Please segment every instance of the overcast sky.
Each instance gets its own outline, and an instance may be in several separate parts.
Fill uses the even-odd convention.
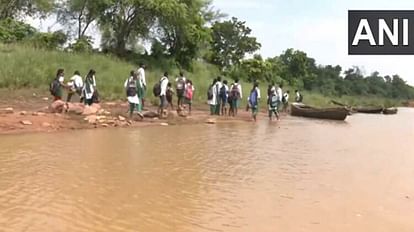
[[[349,56],[347,49],[347,10],[414,10],[414,0],[408,0],[293,0],[214,0],[212,4],[230,17],[235,16],[241,20],[246,21],[247,25],[253,29],[253,35],[257,37],[262,46],[260,53],[265,57],[273,57],[280,54],[288,48],[293,48],[303,50],[311,57],[315,58],[318,64],[329,65],[341,65],[344,70],[355,65],[361,66],[365,73],[368,74],[374,71],[378,71],[383,75],[389,75],[398,74],[414,86],[414,56]],[[31,24],[45,31],[55,20],[48,19],[42,22],[38,20],[29,20]],[[58,29],[58,24],[51,29]],[[97,31],[89,31],[96,35]],[[95,41],[98,46],[100,41]]]
[[[241,20],[246,21],[247,25],[252,28],[254,34],[262,44],[261,54],[265,57],[272,57],[281,53],[288,48],[293,48],[303,50],[311,57],[315,58],[318,64],[339,64],[345,69],[355,65],[362,66],[367,75],[377,69],[382,75],[391,74],[398,74],[414,86],[414,56],[349,56],[347,49],[347,30],[348,10],[414,10],[414,0],[408,0],[314,0],[237,0],[214,0],[214,6],[230,16],[235,16]]]

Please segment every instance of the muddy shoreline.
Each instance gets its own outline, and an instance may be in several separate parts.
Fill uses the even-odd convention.
[[[128,107],[127,103],[121,101],[109,102],[104,102],[99,105],[99,112],[89,115],[85,115],[65,112],[59,113],[50,112],[50,100],[45,98],[31,99],[29,104],[26,100],[15,101],[0,105],[0,135],[15,134],[38,133],[48,133],[62,131],[108,128],[136,128],[154,126],[171,126],[180,125],[203,124],[236,123],[251,122],[250,113],[243,109],[239,109],[239,114],[236,118],[224,116],[209,116],[208,105],[202,106],[198,105],[193,107],[192,115],[187,115],[185,110],[183,115],[179,114],[176,110],[169,110],[167,114],[162,118],[155,117],[140,119],[136,114],[131,118],[128,117],[127,111]],[[144,112],[156,112],[157,106],[151,106]],[[264,112],[262,117],[266,117]]]

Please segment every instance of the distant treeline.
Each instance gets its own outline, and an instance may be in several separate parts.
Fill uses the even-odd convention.
[[[83,0],[20,0],[18,1],[0,1],[0,43],[24,43],[36,48],[64,50],[68,52],[104,53],[113,55],[132,63],[144,62],[153,66],[157,65],[167,69],[184,69],[191,72],[196,62],[203,62],[215,65],[226,78],[237,78],[247,81],[258,81],[262,83],[282,83],[294,88],[317,92],[331,96],[354,95],[370,95],[388,98],[403,99],[414,98],[414,89],[397,75],[381,77],[377,71],[365,77],[357,66],[343,72],[342,67],[317,65],[315,61],[304,52],[292,49],[288,49],[282,54],[273,58],[264,59],[257,55],[250,59],[245,59],[247,54],[254,54],[261,48],[261,44],[251,34],[251,30],[246,23],[235,18],[228,19],[226,15],[213,7],[211,0],[105,0],[101,1]],[[66,29],[47,33],[43,33],[21,21],[25,16],[49,18],[56,18],[56,23],[62,25]],[[103,38],[99,49],[94,50],[92,46],[94,38],[89,32],[92,27],[98,30]],[[145,51],[144,42],[152,45],[150,51]]]

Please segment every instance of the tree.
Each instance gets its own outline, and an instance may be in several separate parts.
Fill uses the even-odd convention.
[[[18,18],[22,16],[32,16],[36,14],[44,14],[52,10],[54,6],[55,0],[0,0],[0,19],[12,18],[14,19]]]
[[[297,80],[302,80],[306,77],[311,73],[313,68],[314,70],[315,63],[314,59],[308,58],[306,53],[301,51],[290,48],[285,51],[281,56],[280,54],[280,59],[284,66],[283,75],[282,73],[283,78],[287,80],[291,85],[296,85]]]
[[[66,26],[71,30],[74,25],[76,28],[76,36],[77,40],[79,40],[86,36],[86,33],[88,29],[104,12],[109,6],[110,2],[109,0],[101,0],[97,1],[93,0],[66,0],[61,3],[57,9],[58,21],[62,24]]]
[[[231,20],[222,22],[215,22],[211,29],[212,31],[212,37],[211,46],[212,52],[211,59],[212,63],[216,64],[223,70],[230,67],[232,65],[239,65],[241,61],[245,56],[247,54],[251,54],[260,49],[261,45],[255,37],[250,36],[252,30],[244,24],[246,23],[239,21],[234,16]]]
[[[200,47],[208,41],[210,37],[210,31],[205,25],[207,16],[203,15],[203,9],[208,8],[210,1],[202,0],[170,0],[165,2],[163,9],[160,9],[158,13],[158,31],[157,35],[165,48],[168,54],[175,59],[180,66],[185,68],[189,68],[193,59],[197,57]]]
[[[151,28],[155,21],[156,17],[156,9],[163,4],[161,0],[146,1],[147,0],[109,0],[109,5],[104,14],[99,17],[99,21],[102,32],[103,48],[113,51],[116,54],[120,56],[126,55],[127,45],[130,41],[135,42],[138,37],[143,38],[147,38]]]

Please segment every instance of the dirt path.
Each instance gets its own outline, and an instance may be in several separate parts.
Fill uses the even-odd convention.
[[[214,124],[219,123],[234,123],[251,122],[250,113],[240,109],[239,114],[236,118],[227,117],[209,116],[208,105],[195,106],[191,115],[180,115],[175,111],[170,110],[166,116],[162,120],[157,117],[140,119],[137,115],[130,119],[127,114],[128,106],[126,102],[119,101],[113,102],[103,102],[100,106],[100,112],[92,115],[84,115],[65,113],[51,113],[48,108],[51,103],[50,97],[33,94],[21,94],[18,96],[12,96],[20,93],[11,93],[6,98],[4,93],[0,94],[1,98],[0,103],[0,134],[12,134],[42,132],[52,132],[66,130],[91,129],[95,128],[116,127],[130,127],[161,126],[206,123]],[[147,111],[156,112],[157,107],[153,106],[147,109]]]

